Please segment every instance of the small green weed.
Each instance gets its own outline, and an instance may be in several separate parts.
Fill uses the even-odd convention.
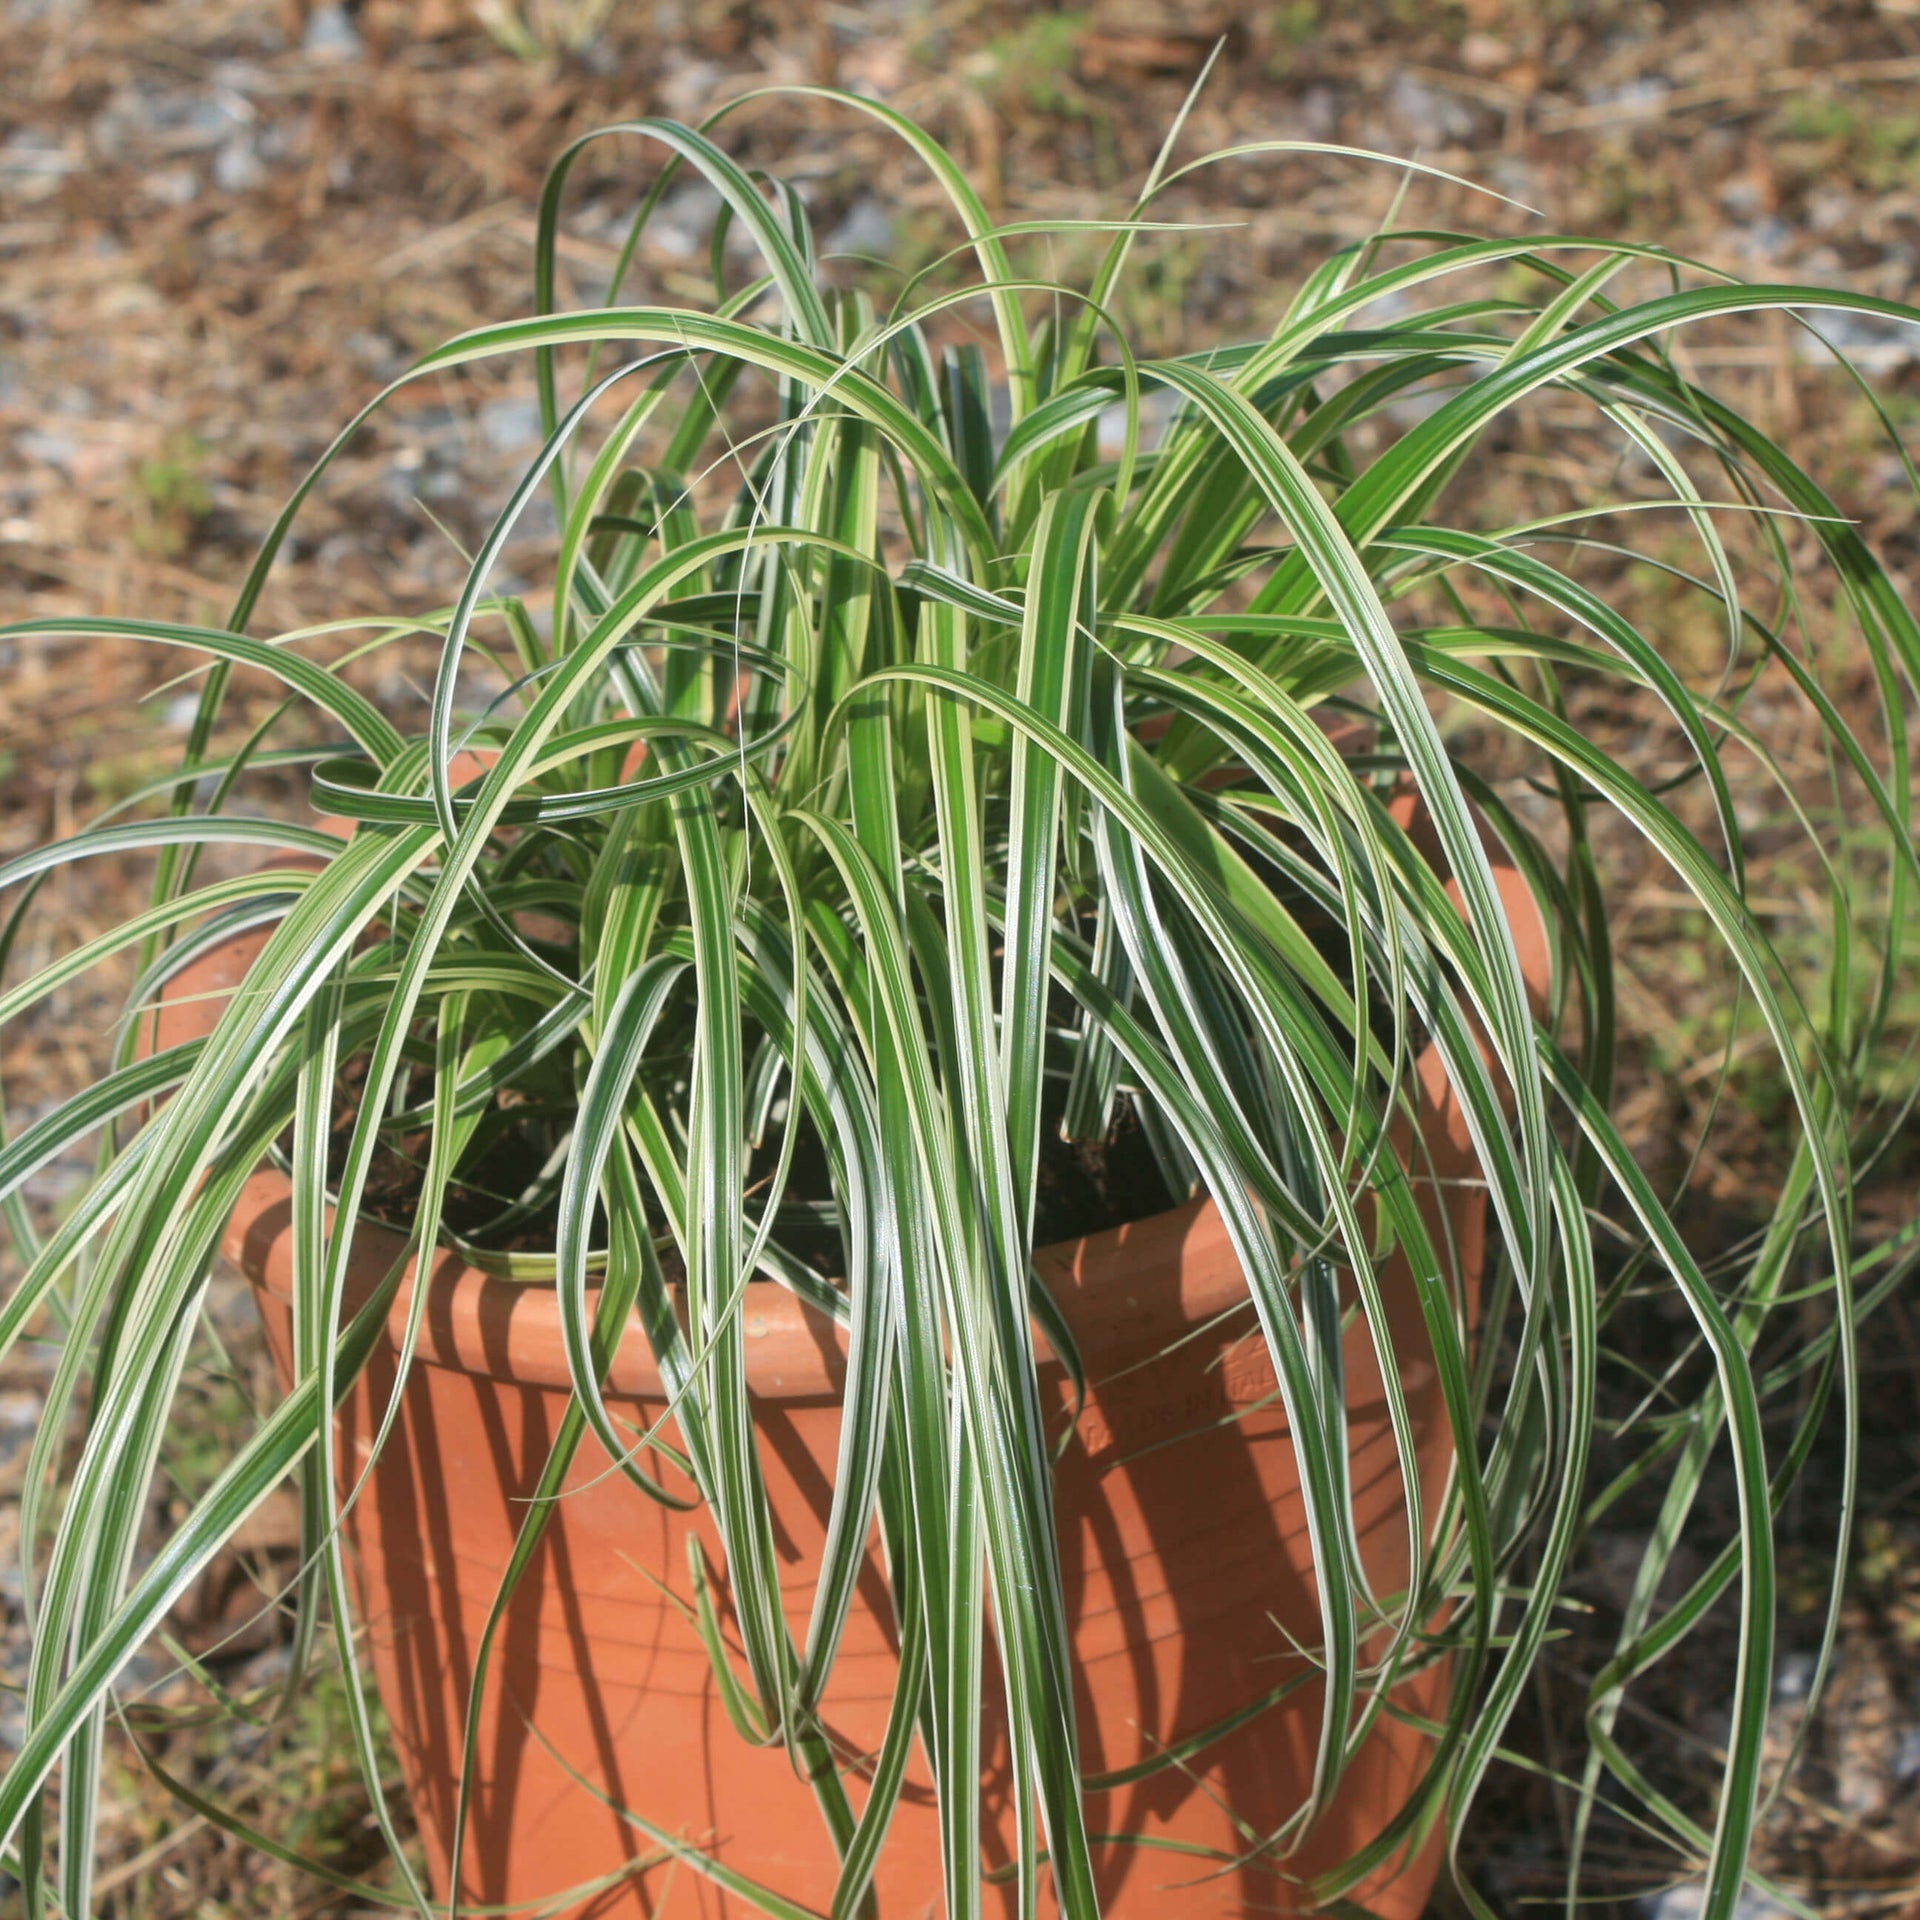
[[[1072,11],[1034,14],[1015,31],[995,38],[988,48],[994,87],[1004,105],[1021,104],[1033,112],[1063,116],[1086,116],[1090,106],[1074,77],[1077,49],[1086,25],[1085,13]]]
[[[190,544],[197,529],[211,511],[213,502],[208,475],[209,449],[197,435],[187,432],[170,436],[157,456],[140,463],[135,471],[139,494],[135,543],[142,551],[163,559],[177,559]]]

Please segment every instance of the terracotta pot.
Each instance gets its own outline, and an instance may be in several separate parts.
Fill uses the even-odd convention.
[[[1288,1639],[1312,1645],[1319,1628],[1294,1451],[1238,1262],[1208,1202],[1045,1251],[1036,1257],[1080,1343],[1092,1387],[1055,1480],[1085,1770],[1117,1771],[1228,1717],[1303,1668]],[[706,1516],[664,1510],[614,1475],[589,1437],[537,1557],[508,1608],[485,1701],[460,1893],[475,1904],[538,1902],[631,1864],[623,1883],[564,1910],[601,1916],[746,1914],[683,1862],[637,1866],[659,1852],[596,1795],[626,1806],[787,1896],[824,1913],[837,1875],[814,1799],[780,1750],[749,1747],[729,1726],[688,1608],[690,1538],[719,1572],[718,1548]],[[395,1428],[346,1524],[374,1669],[438,1890],[442,1898],[474,1645],[569,1391],[552,1290],[490,1278],[443,1254],[431,1271],[422,1339]],[[833,1325],[769,1284],[745,1304],[750,1373],[792,1624],[804,1635],[836,1456],[843,1352]],[[1421,1774],[1424,1737],[1384,1715],[1308,1842],[1287,1858],[1225,1872],[1190,1852],[1101,1842],[1094,1852],[1109,1914],[1240,1915],[1298,1908],[1298,1882],[1338,1862],[1381,1831]],[[1238,1854],[1243,1827],[1270,1832],[1305,1798],[1319,1711],[1314,1682],[1177,1767],[1088,1799],[1088,1828]],[[1352,1476],[1360,1549],[1377,1593],[1405,1582],[1405,1500],[1371,1342],[1357,1324],[1346,1340]],[[896,1641],[877,1560],[859,1588],[824,1709],[846,1751],[877,1749],[893,1691]],[[1427,1154],[1420,1199],[1437,1234],[1443,1208],[1469,1292],[1477,1292],[1486,1223],[1465,1134],[1435,1059],[1419,1073]],[[287,1365],[291,1190],[282,1174],[263,1170],[248,1185],[224,1245],[254,1285],[277,1361]],[[1430,1505],[1451,1464],[1451,1440],[1411,1278],[1397,1258],[1383,1278]],[[936,1814],[923,1767],[911,1775],[875,1880],[882,1920],[940,1912]],[[1385,1920],[1414,1920],[1438,1868],[1438,1835],[1416,1859],[1386,1869],[1358,1895]],[[638,1324],[622,1346],[608,1395],[618,1417],[650,1422],[664,1396]],[[383,1348],[341,1412],[343,1471],[357,1473],[394,1370]],[[1013,1829],[1003,1764],[989,1759],[984,1825],[989,1856],[1004,1862]],[[1508,870],[1499,879],[1523,934],[1530,981],[1544,982],[1545,945],[1523,884]],[[397,1238],[368,1225],[357,1234],[353,1286],[362,1298],[398,1252]],[[1442,1712],[1448,1675],[1441,1663],[1406,1684],[1399,1702],[1415,1716]],[[212,956],[183,992],[231,985],[246,955]],[[163,1012],[163,1043],[205,1028],[212,1002]],[[1065,1414],[1065,1382],[1049,1364],[1046,1387]]]

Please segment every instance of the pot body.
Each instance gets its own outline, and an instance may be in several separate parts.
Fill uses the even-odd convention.
[[[1088,1830],[1240,1854],[1238,1821],[1269,1832],[1302,1804],[1311,1783],[1320,1691],[1288,1644],[1314,1645],[1320,1633],[1303,1499],[1273,1371],[1224,1228],[1210,1203],[1047,1252],[1038,1261],[1084,1343],[1091,1385],[1056,1474],[1056,1494],[1084,1767],[1090,1775],[1122,1770],[1230,1717],[1293,1676],[1305,1684],[1186,1763],[1089,1797]],[[706,1514],[666,1509],[615,1475],[589,1435],[537,1555],[507,1607],[480,1716],[479,1761],[461,1873],[463,1898],[485,1904],[537,1901],[660,1853],[613,1809],[622,1805],[804,1905],[826,1911],[836,1861],[813,1796],[780,1749],[748,1746],[731,1727],[692,1615],[691,1543],[718,1576],[722,1560]],[[374,1669],[435,1876],[443,1895],[475,1647],[568,1397],[552,1292],[484,1277],[446,1257],[430,1278],[423,1335],[395,1425],[346,1524]],[[837,1456],[839,1347],[832,1325],[772,1286],[745,1307],[764,1468],[778,1532],[787,1618],[804,1640]],[[1399,1721],[1382,1718],[1307,1843],[1289,1857],[1218,1874],[1214,1861],[1129,1840],[1096,1847],[1103,1900],[1113,1914],[1251,1915],[1297,1906],[1296,1883],[1363,1846],[1394,1815],[1418,1779],[1427,1743]],[[1403,1586],[1408,1562],[1406,1499],[1370,1339],[1357,1323],[1346,1342],[1353,1487],[1362,1556],[1378,1594]],[[861,1581],[825,1700],[825,1721],[848,1753],[876,1751],[894,1692],[897,1636],[876,1554]],[[287,1366],[291,1253],[287,1183],[263,1172],[235,1215],[227,1249],[253,1280],[278,1361]],[[913,1771],[875,1881],[883,1920],[940,1912],[937,1815],[924,1767]],[[747,1913],[684,1863],[663,1862],[568,1910],[584,1916]],[[1444,1482],[1452,1450],[1432,1364],[1417,1359],[1402,1370],[1429,1502]],[[379,1351],[341,1413],[342,1471],[358,1476],[395,1380],[392,1347]],[[1410,1920],[1422,1907],[1437,1862],[1431,1851],[1365,1894],[1374,1911]],[[657,1378],[643,1362],[614,1377],[614,1416],[644,1427],[664,1410]],[[990,1754],[983,1821],[990,1860],[1006,1861],[1013,1838],[1003,1751]],[[1387,1274],[1396,1346],[1404,1356],[1428,1352],[1412,1285]],[[1450,1223],[1463,1264],[1478,1268],[1483,1203],[1462,1188]],[[1444,1662],[1406,1682],[1398,1703],[1421,1717],[1443,1709]],[[356,1288],[372,1288],[399,1246],[365,1228]],[[1048,1366],[1047,1391],[1068,1417],[1065,1380]]]

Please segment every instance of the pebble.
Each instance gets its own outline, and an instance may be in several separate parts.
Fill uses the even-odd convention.
[[[144,191],[152,198],[168,206],[184,206],[197,197],[201,184],[197,172],[190,165],[162,169],[144,177],[142,184]]]
[[[303,52],[318,59],[342,61],[358,58],[364,50],[363,41],[344,6],[337,4],[325,4],[315,8],[308,18],[301,44]]]
[[[1341,108],[1339,99],[1331,88],[1321,84],[1307,87],[1291,105],[1289,136],[1314,141],[1331,141],[1337,138],[1340,128]]]
[[[209,1284],[203,1311],[207,1320],[222,1341],[231,1347],[256,1339],[259,1322],[251,1288],[244,1279],[227,1268],[223,1262]]]
[[[1739,244],[1757,264],[1763,266],[1778,260],[1795,238],[1793,229],[1777,215],[1767,214],[1754,221],[1739,234]]]
[[[1651,110],[1657,107],[1671,89],[1670,82],[1656,76],[1641,76],[1618,85],[1602,84],[1583,89],[1583,98],[1590,106],[1618,108],[1628,115],[1636,111]]]
[[[357,329],[347,334],[342,342],[343,351],[355,362],[377,377],[386,378],[396,371],[405,359],[405,351],[389,334],[373,329]]]
[[[137,82],[117,89],[91,124],[92,141],[100,156],[109,161],[205,151],[225,145],[253,118],[252,109],[242,96],[228,88],[202,89],[148,82]]]
[[[1859,217],[1855,197],[1845,192],[1827,188],[1817,188],[1807,196],[1805,214],[1806,224],[1813,231],[1824,233],[1845,233],[1853,227]]]
[[[230,193],[246,192],[259,185],[265,179],[265,169],[251,141],[243,137],[237,137],[220,148],[215,158],[213,172],[214,183],[220,190]]]
[[[10,197],[28,201],[45,198],[58,191],[63,178],[84,166],[85,154],[76,146],[50,145],[44,136],[28,128],[19,128],[0,143],[0,190]]]
[[[18,452],[30,460],[64,469],[70,465],[80,452],[80,443],[74,436],[58,432],[30,430],[15,435],[15,446]]]
[[[1169,389],[1158,388],[1141,395],[1139,407],[1139,449],[1151,449],[1159,443],[1178,405],[1178,396]],[[1098,448],[1104,458],[1117,458],[1123,449],[1126,414],[1125,406],[1115,405],[1103,409],[1097,417]]]
[[[1818,1662],[1816,1656],[1809,1652],[1797,1651],[1784,1654],[1776,1665],[1773,1686],[1773,1700],[1776,1706],[1796,1704],[1805,1700],[1810,1690]]]
[[[1809,316],[1814,328],[1860,370],[1872,377],[1887,377],[1920,359],[1920,327],[1876,315],[1829,309]],[[1791,348],[1795,358],[1812,364],[1832,366],[1834,356],[1804,329],[1794,328]]]
[[[1681,1883],[1644,1898],[1637,1903],[1644,1920],[1697,1920],[1705,1907],[1707,1887],[1703,1879]],[[1742,1889],[1733,1909],[1732,1920],[1790,1920],[1786,1910],[1751,1887]]]
[[[823,250],[831,254],[861,254],[885,257],[890,253],[894,242],[893,222],[882,203],[870,197],[863,196],[854,201],[845,216],[826,238]]]
[[[697,123],[713,108],[727,76],[725,69],[715,62],[698,57],[688,58],[670,52],[664,64],[665,69],[656,82],[657,91],[668,113],[676,118]]]
[[[1429,86],[1404,74],[1395,78],[1387,94],[1386,108],[1401,138],[1425,149],[1472,140],[1480,130],[1485,115],[1469,100],[1449,91]]]
[[[529,396],[512,396],[487,402],[478,411],[478,422],[482,436],[490,448],[497,452],[508,453],[538,444],[542,439],[540,407],[537,399]]]
[[[694,179],[676,186],[663,198],[646,227],[645,238],[656,249],[673,257],[690,258],[704,250],[709,240],[713,223],[721,203],[719,193],[703,180]]]

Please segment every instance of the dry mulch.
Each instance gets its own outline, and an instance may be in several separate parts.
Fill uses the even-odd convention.
[[[1290,137],[1412,154],[1547,212],[1551,230],[1647,236],[1755,278],[1813,278],[1911,298],[1920,251],[1920,6],[1835,4],[1521,6],[1503,1],[1159,7],[1116,0],[1061,14],[951,0],[769,6],[688,0],[624,9],[582,57],[538,66],[500,52],[457,0],[364,0],[355,8],[268,0],[4,0],[0,26],[0,595],[7,617],[136,613],[217,622],[277,504],[341,422],[415,353],[459,328],[524,310],[539,178],[564,142],[611,119],[653,111],[693,117],[752,84],[824,81],[882,94],[947,137],[1009,220],[1118,206],[1217,37],[1226,45],[1186,150]],[[1825,1913],[1920,1913],[1920,1460],[1909,1437],[1920,1340],[1900,1310],[1873,1354],[1870,1503],[1833,1693],[1764,1829],[1764,1867]],[[524,379],[505,367],[413,389],[343,462],[273,580],[255,630],[440,599],[538,426]],[[17,641],[0,655],[0,854],[61,834],[168,763],[192,706],[181,665],[115,641]],[[1156,352],[1267,326],[1307,263],[1374,229],[1402,182],[1390,169],[1296,156],[1202,174],[1167,203],[1184,216],[1237,222],[1231,236],[1179,236],[1159,245],[1127,317]],[[1700,1060],[1711,983],[1685,978],[1683,925],[1651,866],[1619,847],[1625,1008],[1646,1036],[1629,1065],[1628,1123],[1651,1163],[1675,1168],[1714,1095]],[[816,102],[754,106],[732,122],[735,151],[803,181],[829,245],[916,261],[946,244],[934,190],[904,174],[869,126]],[[1715,336],[1688,363],[1765,420],[1817,440],[1822,472],[1911,581],[1917,528],[1852,405],[1784,318]],[[139,1915],[268,1915],[352,1907],[179,1815],[129,1767],[111,1796],[106,1910]],[[218,1773],[250,1818],[356,1872],[374,1855],[325,1690],[282,1736],[170,1735],[175,1764]],[[11,1118],[38,1112],[87,1075],[113,1007],[105,988],[67,995],[0,1056]],[[1554,1894],[1552,1798],[1504,1776],[1489,1793],[1473,1872],[1503,1910]],[[602,148],[580,172],[561,255],[577,300],[605,288],[626,196],[658,160],[632,141]],[[1544,1753],[1573,1738],[1588,1656],[1607,1645],[1634,1536],[1595,1538],[1581,1588],[1592,1622],[1555,1652],[1532,1737]],[[1693,1170],[1698,1207],[1737,1219],[1764,1189],[1779,1143],[1766,1116],[1734,1107]],[[289,1551],[270,1518],[181,1617],[188,1646],[215,1646]],[[1661,1920],[1687,1920],[1686,1871],[1620,1831],[1596,1855],[1596,1888]],[[104,861],[58,880],[43,924],[76,939],[112,923],[143,883],[134,866]],[[44,1351],[29,1351],[0,1383],[0,1544],[6,1541]],[[634,298],[699,301],[705,291],[692,204],[680,246],[671,220],[628,282]],[[1915,341],[1854,322],[1829,329],[1879,376],[1903,424],[1920,415]],[[1720,1701],[1708,1683],[1661,1697],[1647,1739],[1710,1762]],[[261,1384],[242,1303],[232,1303],[233,1366],[196,1376],[210,1424],[241,1421]],[[1570,503],[1591,454],[1549,430],[1524,451],[1539,513]],[[1525,215],[1480,197],[1424,185],[1411,203],[1428,222],[1521,229]],[[1860,1200],[1869,1237],[1912,1219],[1913,1152]],[[279,1641],[253,1628],[222,1665],[228,1686],[270,1685]],[[1774,1715],[1784,1754],[1807,1670],[1792,1615]],[[18,1669],[19,1574],[0,1574],[0,1652]],[[1619,708],[1579,716],[1596,736],[1629,736],[1647,717]],[[1819,1517],[1786,1519],[1787,1556],[1817,1556]],[[54,1168],[34,1197],[53,1208],[84,1169]],[[1810,743],[1780,739],[1787,764],[1818,778]],[[398,674],[377,691],[400,710],[417,692]]]

